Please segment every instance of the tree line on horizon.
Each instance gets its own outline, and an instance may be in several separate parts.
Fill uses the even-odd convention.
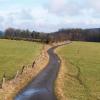
[[[1,35],[0,35],[2,38],[16,40],[23,40],[32,41],[43,42],[47,43],[58,42],[69,40],[74,41],[83,41],[96,42],[100,42],[100,28],[83,29],[61,29],[56,32],[48,33],[38,32],[34,31],[30,32],[29,30],[23,30],[11,28],[7,28],[9,29],[6,29],[3,36]]]

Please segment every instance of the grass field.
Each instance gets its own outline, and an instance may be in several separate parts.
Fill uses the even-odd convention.
[[[42,48],[42,44],[31,42],[22,41],[8,40],[0,40],[0,80],[2,79],[4,72],[6,75],[7,79],[9,79],[13,78],[13,77],[16,73],[17,70],[21,70],[23,65],[28,65],[32,64],[32,63],[37,56],[39,55]]]
[[[62,57],[65,63],[64,69],[65,75],[64,73],[64,78],[62,79],[64,83],[64,87],[63,89],[64,95],[66,98],[66,100],[100,100],[100,43],[96,43],[82,42],[73,42],[73,43],[62,47],[57,49],[58,54]]]

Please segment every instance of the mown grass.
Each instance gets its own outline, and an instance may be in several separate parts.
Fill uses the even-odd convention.
[[[82,42],[72,42],[74,43],[58,48],[57,50],[58,54],[62,57],[65,62],[64,71],[65,69],[65,75],[63,79],[64,85],[63,91],[66,98],[66,100],[100,100],[100,43],[96,43]]]
[[[14,77],[16,73],[17,70],[21,70],[23,65],[28,65],[32,64],[32,63],[35,59],[40,53],[42,48],[42,44],[37,43],[33,42],[20,41],[10,40],[0,40],[0,82],[5,72],[5,74],[7,79],[10,79]]]

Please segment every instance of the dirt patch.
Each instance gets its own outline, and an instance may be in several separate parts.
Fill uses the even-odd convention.
[[[43,51],[42,51],[40,56],[36,58],[34,67],[32,69],[32,65],[28,65],[27,68],[26,66],[22,74],[17,76],[16,79],[14,79],[10,81],[8,81],[4,84],[2,89],[0,89],[0,100],[13,100],[13,98],[16,94],[17,92],[18,94],[18,90],[19,91],[28,84],[29,81],[30,83],[30,79],[31,80],[44,68],[47,64],[49,60],[49,55],[48,57],[47,50],[51,47],[47,45],[45,45],[43,49]]]

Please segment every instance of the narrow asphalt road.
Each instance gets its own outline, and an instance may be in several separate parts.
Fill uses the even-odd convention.
[[[20,91],[14,99],[15,100],[57,100],[54,92],[54,83],[56,79],[57,75],[59,71],[59,69],[61,62],[59,57],[54,53],[54,49],[58,47],[59,46],[54,46],[56,47],[53,47],[48,50],[49,58],[49,62],[47,66],[43,69],[44,70],[40,72],[37,76],[37,77],[34,78],[24,89]]]

